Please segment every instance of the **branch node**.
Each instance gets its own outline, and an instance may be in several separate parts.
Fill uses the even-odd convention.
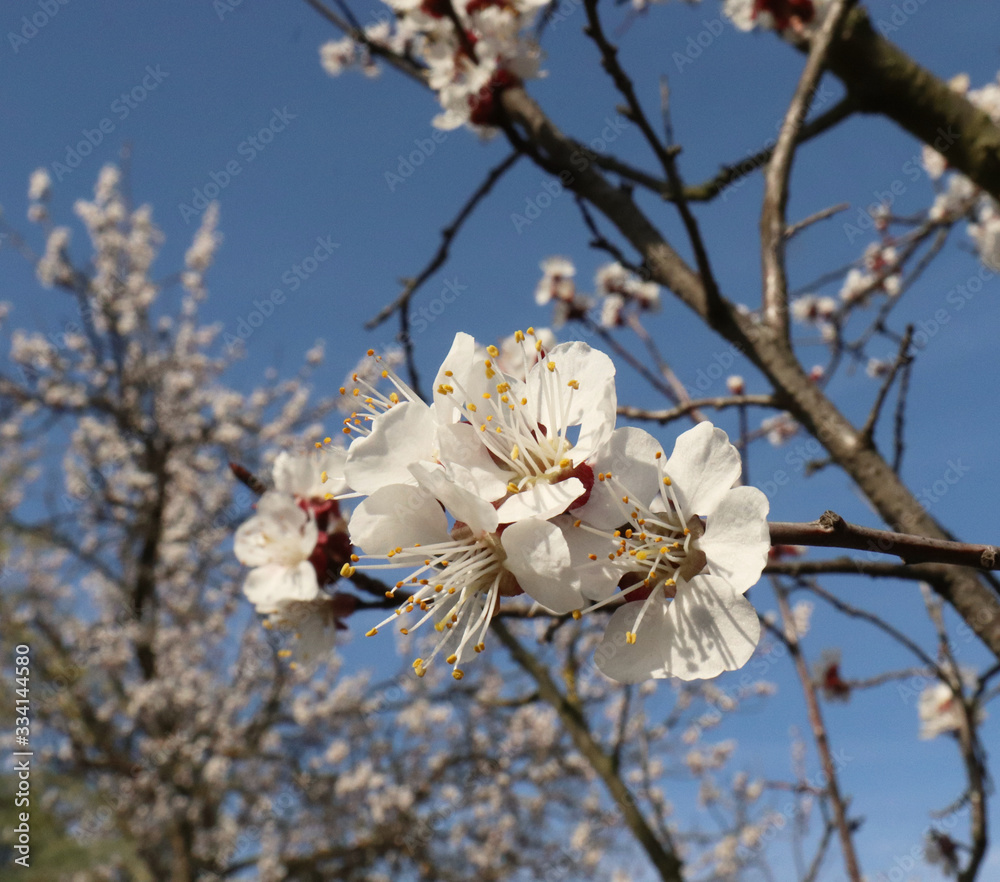
[[[838,514],[832,510],[828,510],[818,519],[818,524],[825,530],[832,532],[842,528],[844,524],[843,518]]]

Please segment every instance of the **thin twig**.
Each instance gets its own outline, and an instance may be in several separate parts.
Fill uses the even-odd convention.
[[[903,338],[900,344],[896,359],[891,367],[888,375],[879,390],[875,401],[860,435],[863,443],[873,445],[874,433],[879,416],[889,391],[902,367],[910,362],[911,358],[908,353],[912,338],[914,329],[912,325],[908,325]]]
[[[846,602],[825,589],[812,580],[802,580],[799,585],[817,596],[846,616],[866,621],[884,633],[911,652],[920,662],[937,675],[941,675],[941,669],[937,662],[916,643],[903,633],[888,623],[881,617]]]
[[[814,224],[830,218],[835,215],[850,208],[850,203],[844,202],[823,209],[787,227],[784,234],[785,239],[789,240],[803,230]]]
[[[847,815],[847,805],[841,794],[836,770],[814,684],[797,638],[794,621],[785,590],[776,577],[772,578],[784,627],[784,641],[791,655],[802,686],[813,737],[826,779],[826,791],[833,810],[834,819],[841,845],[846,873],[851,882],[861,882],[862,878],[853,842],[853,825]]]
[[[497,182],[520,158],[519,152],[513,152],[491,170],[485,179],[462,207],[451,224],[442,230],[442,241],[436,253],[426,267],[413,279],[405,280],[403,291],[393,302],[387,305],[372,319],[367,322],[365,327],[370,330],[376,328],[389,318],[413,297],[416,292],[447,260],[452,242],[464,223],[478,205],[489,193]]]
[[[711,398],[693,399],[666,410],[653,410],[627,405],[620,405],[617,411],[618,415],[637,420],[657,422],[663,424],[688,415],[701,409],[710,407],[717,410],[730,407],[745,407],[749,406],[779,408],[778,403],[772,395],[755,395],[723,396]]]

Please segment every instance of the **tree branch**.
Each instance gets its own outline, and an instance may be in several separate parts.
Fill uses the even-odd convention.
[[[789,330],[786,271],[784,257],[788,226],[786,215],[791,168],[800,131],[825,66],[827,53],[847,11],[854,0],[835,0],[818,33],[812,40],[808,60],[784,119],[765,177],[765,191],[760,222],[763,284],[762,305],[763,319],[782,337],[787,339]]]
[[[973,544],[881,530],[848,523],[836,512],[828,511],[816,521],[809,523],[770,522],[769,526],[772,544],[799,545],[845,548],[897,555],[906,563],[944,563],[990,570],[1000,570],[1000,548],[990,545]]]
[[[615,771],[613,758],[607,754],[596,740],[580,710],[569,703],[552,678],[547,667],[530,652],[525,649],[503,622],[494,619],[490,627],[511,654],[513,660],[535,680],[540,697],[556,711],[577,748],[602,780],[621,812],[624,821],[646,853],[663,880],[682,882],[682,863],[669,843],[663,843],[649,825],[628,788]]]

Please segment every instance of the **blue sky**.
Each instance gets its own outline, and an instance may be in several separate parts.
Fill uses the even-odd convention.
[[[0,130],[0,198],[7,220],[25,229],[27,176],[46,165],[54,178],[53,218],[67,223],[74,200],[89,194],[99,169],[129,145],[133,199],[151,204],[167,239],[158,267],[165,274],[177,265],[197,225],[199,198],[217,186],[224,243],[209,277],[211,296],[202,314],[233,334],[259,301],[278,288],[287,296],[245,342],[247,357],[231,371],[230,382],[244,389],[260,383],[270,365],[292,372],[317,337],[327,342],[328,362],[315,378],[321,392],[334,389],[365,349],[392,343],[395,324],[365,332],[363,323],[398,292],[398,278],[418,273],[436,248],[440,231],[491,166],[507,155],[505,145],[458,130],[432,140],[435,103],[421,88],[389,71],[373,81],[351,72],[332,80],[319,68],[318,47],[336,34],[303,1],[155,0],[141,4],[44,0],[11,0],[0,15],[0,101],[6,125]],[[991,278],[961,311],[948,304],[948,292],[979,272],[963,232],[955,232],[954,244],[911,292],[901,313],[920,327],[944,307],[949,315],[917,360],[910,399],[910,434],[903,474],[916,489],[929,488],[935,517],[971,542],[995,539],[993,399],[982,397],[995,379],[996,282]],[[670,76],[674,130],[684,149],[680,168],[691,183],[757,150],[775,132],[801,66],[799,55],[769,34],[741,35],[721,19],[719,2],[668,5],[632,21],[624,8],[605,4],[609,32],[621,26],[620,43],[643,103],[655,110],[660,73]],[[548,323],[531,299],[540,260],[554,253],[574,257],[584,289],[605,256],[586,249],[587,236],[569,195],[562,193],[527,227],[511,219],[544,192],[548,176],[523,161],[500,184],[457,239],[450,264],[429,282],[416,306],[429,303],[449,284],[462,294],[416,338],[418,357],[426,378],[459,329],[489,341],[521,327]],[[957,761],[949,743],[916,743],[916,704],[891,686],[828,709],[834,742],[853,758],[843,772],[857,812],[870,818],[860,836],[863,866],[873,877],[918,843],[929,810],[954,799]],[[798,153],[789,216],[797,219],[836,202],[850,201],[851,211],[796,238],[789,252],[794,286],[859,255],[869,236],[852,238],[843,225],[900,181],[899,213],[915,212],[932,200],[929,180],[910,171],[920,146],[882,118],[856,118]],[[650,170],[654,167],[635,132],[618,124],[615,94],[599,70],[595,48],[582,36],[583,8],[568,1],[546,37],[549,76],[529,89],[560,126],[585,142],[614,132],[609,148]],[[976,86],[993,79],[1000,64],[994,3],[915,0],[902,4],[869,0],[872,16],[896,29],[887,35],[942,77],[966,71]],[[759,299],[757,224],[762,182],[754,176],[699,212],[726,296],[754,307]],[[752,476],[760,485],[784,469],[796,479],[771,495],[775,520],[810,520],[829,507],[865,524],[877,521],[844,477],[830,471],[803,482],[791,458],[803,438],[785,448],[755,452]],[[751,767],[775,777],[787,770],[789,721],[805,727],[796,684],[783,664],[773,666],[782,694],[766,712],[746,721],[742,756]],[[668,301],[649,326],[682,380],[693,386],[702,372],[727,360],[728,345],[701,329],[683,307]],[[15,254],[0,250],[5,299],[15,303],[14,324],[58,332],[74,318],[70,303],[56,292],[39,293],[30,271]],[[813,655],[826,644],[843,647],[846,675],[863,676],[910,661],[882,642],[817,607]],[[840,578],[826,584],[931,641],[913,587]],[[830,390],[852,418],[863,421],[876,387],[860,372],[834,380]],[[681,242],[673,210],[642,194],[639,203],[675,242]],[[662,407],[623,367],[620,400]],[[954,461],[968,473],[942,495],[931,489]],[[326,256],[306,278],[295,269],[319,248]],[[973,641],[957,645],[963,659],[974,664],[985,658]],[[362,22],[381,13],[380,2],[354,5]],[[399,164],[416,149],[427,156],[409,175]],[[765,391],[751,368],[736,361],[751,391]],[[82,230],[75,229],[74,254],[88,254]],[[763,586],[755,590],[760,607],[773,605]],[[840,89],[832,80],[824,93],[832,104]],[[936,879],[931,869],[917,869],[917,878]],[[722,392],[722,378],[706,391]]]

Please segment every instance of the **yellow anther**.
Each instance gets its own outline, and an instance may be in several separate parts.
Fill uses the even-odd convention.
[[[520,455],[520,451],[519,446],[515,444],[511,451],[511,459],[516,461]]]
[[[403,627],[401,628],[400,629],[400,633],[404,635],[408,635],[409,632],[407,628]]]
[[[321,480],[321,483],[326,483],[328,479],[328,474],[326,470],[322,471],[320,476]]]
[[[572,460],[564,458],[559,461],[560,468],[569,468],[572,464]]]
[[[516,342],[524,342],[525,338],[524,334],[521,330],[517,330],[514,335]]]
[[[532,325],[527,328],[527,329],[526,333],[530,336],[534,336],[535,334],[535,330]]]
[[[573,379],[573,380],[568,381],[567,386],[574,389],[578,391],[580,387],[577,380]]]
[[[574,521],[573,526],[576,527],[580,527],[582,523],[582,519],[578,519]]]
[[[499,352],[498,348],[494,345],[488,345],[487,350],[488,354],[493,358],[497,358],[499,356]]]
[[[554,372],[556,370],[556,366],[555,362],[551,361],[550,361],[546,363],[546,367],[550,372]]]
[[[330,444],[333,440],[329,437],[325,437],[323,440],[324,445],[325,444]]]
[[[576,620],[580,620],[582,617],[582,611],[578,609],[571,611],[572,617]]]
[[[484,643],[480,643],[474,646],[474,650],[476,653],[480,653],[485,650],[485,645]]]
[[[389,400],[394,404],[399,404],[399,397],[397,393],[393,392],[389,396]]]
[[[508,491],[515,494],[519,492],[518,486],[513,482],[508,482],[507,487]]]
[[[446,660],[446,664],[452,665],[456,663],[458,658],[456,654],[451,654]]]
[[[370,356],[374,356],[375,352],[374,349],[368,349],[367,351],[367,355]]]
[[[672,486],[672,482],[669,476],[664,476],[663,481],[664,485],[668,486]]]
[[[291,650],[287,649],[282,649],[278,651],[278,656],[282,658],[289,658],[292,654]]]
[[[453,678],[460,681],[464,677],[464,673],[459,669],[455,669],[452,673]]]
[[[454,373],[450,370],[446,370],[445,372],[444,370],[444,375],[448,377],[452,377]]]
[[[476,412],[477,410],[477,406],[473,403],[468,403],[466,406],[468,410],[472,412]]]
[[[588,558],[593,561],[597,561],[597,557],[595,553],[591,553],[589,555],[588,553]]]
[[[339,388],[339,391],[341,395],[346,394],[346,387],[343,387],[343,386]]]
[[[354,567],[347,563],[345,563],[342,567],[340,571],[340,575],[346,578],[348,578],[354,575],[356,571],[355,567]]]
[[[634,645],[636,642],[636,635],[632,632],[626,632],[626,643],[629,645]]]
[[[648,555],[646,551],[640,551],[635,554],[636,559],[642,561],[647,559]]]

